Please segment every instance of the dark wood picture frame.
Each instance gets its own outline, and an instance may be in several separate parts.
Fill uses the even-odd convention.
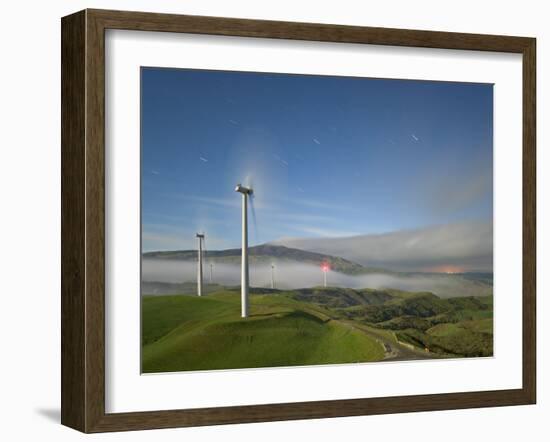
[[[302,23],[99,10],[85,10],[62,18],[62,323],[62,399],[61,420],[63,424],[84,432],[98,432],[316,418],[529,404],[536,402],[536,243],[536,40],[532,38]],[[523,316],[523,386],[519,389],[307,402],[109,414],[105,412],[105,224],[105,29],[117,29],[317,41],[515,53],[523,54]]]

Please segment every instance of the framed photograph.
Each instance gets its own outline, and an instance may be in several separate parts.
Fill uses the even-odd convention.
[[[536,283],[535,38],[97,10],[87,10],[62,18],[62,423],[84,432],[97,432],[530,404],[536,401],[535,289]]]

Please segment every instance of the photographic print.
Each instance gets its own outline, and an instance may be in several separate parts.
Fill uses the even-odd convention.
[[[491,357],[493,353],[493,84],[143,67],[141,71],[141,373],[150,373],[459,358]]]

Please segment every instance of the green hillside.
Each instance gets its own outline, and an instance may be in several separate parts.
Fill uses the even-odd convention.
[[[189,295],[142,296],[142,371],[146,373],[197,370],[287,366],[454,357],[491,356],[493,351],[493,314],[492,297],[464,297],[443,299],[426,292],[415,293],[392,290],[355,289],[330,287],[318,287],[287,291],[251,288],[250,317],[245,319],[240,318],[240,292],[238,288],[224,288],[212,286],[208,295],[201,297]]]
[[[411,345],[420,349],[427,349],[432,353],[456,357],[493,356],[493,312],[492,297],[463,297],[442,299],[432,294],[417,293],[404,296],[401,294],[382,304],[354,306],[340,309],[340,313],[348,318],[379,328],[393,331],[398,341]]]
[[[312,288],[299,289],[291,291],[291,296],[297,300],[321,305],[334,308],[337,307],[345,307],[363,305],[378,305],[395,298],[387,290],[362,289],[358,290],[349,288],[331,287],[314,287]]]
[[[256,295],[251,297],[251,316],[246,319],[240,319],[240,295],[234,292],[219,292],[208,297],[176,296],[143,296],[142,361],[142,371],[146,373],[172,371],[287,366],[374,361],[384,359],[384,347],[373,338],[345,323],[333,320],[322,309],[300,303],[284,295]]]
[[[493,354],[493,296],[442,298],[427,292],[407,292],[390,289],[381,290],[365,289],[359,290],[336,288],[314,288],[293,291],[291,296],[295,299],[305,300],[330,309],[332,313],[341,320],[347,320],[359,325],[392,332],[397,341],[442,357],[466,357],[489,356]]]
[[[398,333],[398,338],[404,341],[412,344],[429,348],[433,351],[470,357],[483,356],[490,356],[494,353],[492,352],[493,338],[493,323],[492,319],[488,319],[451,323],[439,324],[427,330],[425,334],[413,329],[408,329]]]

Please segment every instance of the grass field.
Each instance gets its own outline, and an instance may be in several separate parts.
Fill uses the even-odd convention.
[[[251,316],[246,319],[240,318],[240,295],[235,292],[218,292],[207,297],[177,296],[143,296],[142,315],[142,372],[147,373],[173,371],[263,367],[308,365],[374,361],[384,359],[384,350],[381,344],[363,332],[343,322],[331,318],[323,307],[300,302],[283,294],[251,296]]]
[[[213,286],[206,296],[180,295],[142,296],[142,373],[265,367],[272,367],[436,358],[491,356],[493,351],[493,315],[492,296],[451,298],[443,299],[426,292],[413,293],[393,290],[354,289],[333,287],[318,287],[287,291],[253,289],[250,298],[250,318],[240,318],[240,293],[238,289]]]

